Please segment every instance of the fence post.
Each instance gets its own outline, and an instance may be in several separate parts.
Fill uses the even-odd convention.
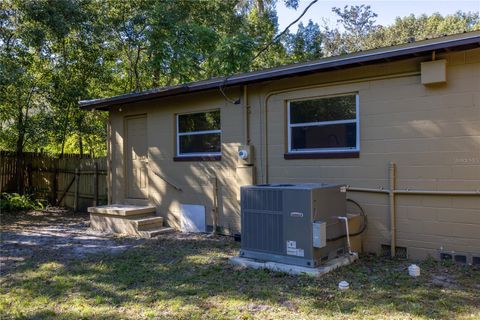
[[[14,184],[15,188],[14,190],[20,194],[24,194],[25,185],[24,184],[25,180],[24,161],[24,154],[22,153],[16,153],[15,163],[14,167],[15,173],[16,184]]]
[[[93,190],[94,194],[93,205],[95,208],[98,204],[98,163],[96,162],[94,162],[94,166],[93,181]]]
[[[33,193],[33,189],[32,174],[32,164],[30,163],[28,163],[27,168],[27,177],[28,193]]]
[[[52,180],[51,182],[52,188],[51,203],[56,206],[57,205],[58,205],[57,201],[58,185],[58,167],[56,159],[54,161],[54,171],[52,176]]]
[[[3,158],[3,153],[0,149],[0,193],[2,193],[3,187],[3,185],[4,169],[6,162]],[[5,158],[6,160],[6,157]]]
[[[74,200],[74,212],[76,212],[78,211],[79,201],[79,190],[80,176],[79,169],[77,168],[75,168],[75,181]]]

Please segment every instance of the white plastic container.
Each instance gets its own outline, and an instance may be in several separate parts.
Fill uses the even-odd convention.
[[[413,264],[408,267],[409,276],[410,275],[412,277],[416,277],[420,276],[420,267],[414,264]]]
[[[343,291],[344,290],[348,290],[349,288],[349,283],[346,281],[342,281],[338,284],[338,288]]]

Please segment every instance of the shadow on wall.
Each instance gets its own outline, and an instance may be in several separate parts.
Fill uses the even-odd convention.
[[[218,219],[217,224],[229,229],[234,232],[238,232],[240,217],[240,208],[235,189],[240,187],[236,184],[235,173],[237,162],[236,148],[240,143],[224,143],[222,161],[202,162],[172,162],[172,157],[167,157],[156,148],[150,148],[150,176],[149,195],[150,201],[154,202],[159,210],[161,215],[166,216],[168,224],[180,228],[180,204],[192,204],[205,206],[206,220],[207,225],[213,225],[213,209],[216,196],[218,211]],[[182,191],[177,190],[162,179],[158,175],[181,188]],[[217,178],[218,187],[215,194],[214,179]]]

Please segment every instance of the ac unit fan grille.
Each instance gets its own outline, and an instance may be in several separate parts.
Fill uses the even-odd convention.
[[[283,195],[282,191],[276,190],[260,190],[246,190],[242,195],[243,216],[242,219],[242,247],[246,249],[282,253],[283,251],[283,217],[282,213],[283,207]]]
[[[243,195],[242,204],[245,209],[261,210],[276,211],[278,212],[283,210],[282,191],[272,190],[247,190]]]
[[[265,251],[283,253],[283,218],[281,214],[270,212],[246,211],[244,214],[244,230],[247,230],[243,233],[242,246],[246,249],[248,249]]]

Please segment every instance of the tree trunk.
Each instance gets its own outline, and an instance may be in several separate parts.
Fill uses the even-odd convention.
[[[154,66],[152,81],[152,86],[154,87],[158,87],[159,85],[159,72],[157,68],[155,67]]]
[[[265,4],[263,0],[257,0],[255,4],[256,4],[257,9],[258,13],[259,16],[263,16],[265,9]]]
[[[159,85],[160,72],[157,66],[152,62],[153,56],[153,51],[151,51],[148,58],[148,62],[152,64],[153,68],[152,77],[152,87],[158,87]]]
[[[66,113],[67,113],[66,116],[63,126],[64,125],[62,129],[63,130],[62,135],[61,151],[60,158],[63,158],[64,154],[65,145],[66,141],[68,128],[68,124],[70,117],[70,106],[68,103]]]
[[[137,48],[136,58],[133,66],[135,79],[135,90],[136,92],[140,92],[141,91],[140,76],[138,68],[139,63],[140,59],[141,52],[141,48],[139,45]]]
[[[62,144],[60,158],[63,158],[64,154],[65,142],[65,135],[62,140]]]
[[[84,155],[83,148],[83,141],[81,133],[78,133],[78,142],[80,157],[84,158],[83,157],[83,153]]]
[[[25,136],[25,129],[24,120],[23,109],[20,105],[18,112],[17,121],[17,129],[18,135],[16,143],[16,163],[15,170],[16,184],[14,189],[17,193],[22,194],[24,193],[24,156],[23,151]]]
[[[35,88],[35,84],[33,83],[24,103],[20,100],[16,103],[18,103],[16,127],[18,134],[16,144],[16,165],[15,169],[16,185],[14,189],[20,194],[23,194],[25,190],[24,185],[24,153],[23,155],[25,141],[26,129],[26,123],[28,119],[28,115],[30,104],[31,99],[34,93]]]

